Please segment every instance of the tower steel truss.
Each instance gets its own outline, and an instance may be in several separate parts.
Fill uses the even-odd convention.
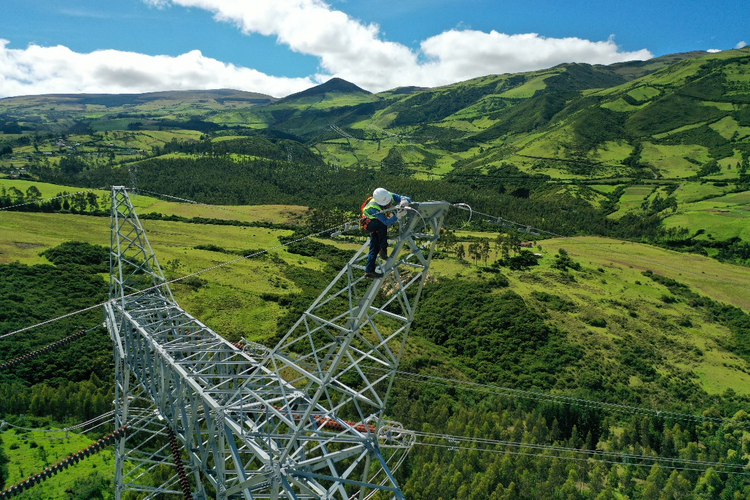
[[[193,498],[366,499],[379,492],[390,498],[403,498],[392,471],[414,443],[413,435],[385,419],[385,406],[449,203],[439,202],[413,203],[401,220],[390,258],[380,265],[385,277],[371,280],[363,276],[368,244],[362,246],[274,349],[239,349],[180,308],[175,302],[124,187],[114,187],[113,192],[110,302],[106,306],[105,319],[114,342],[117,386],[117,425],[129,425],[132,431],[120,444],[116,456],[116,487],[118,499],[126,491],[183,494],[187,484]],[[169,438],[172,432],[184,446],[185,467],[174,467]]]

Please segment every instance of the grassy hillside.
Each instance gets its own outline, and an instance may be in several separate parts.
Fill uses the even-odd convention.
[[[48,95],[24,97],[15,97],[0,99],[0,122],[4,125],[6,134],[27,130],[59,133],[70,133],[74,130],[82,130],[90,127],[94,130],[128,130],[128,125],[148,126],[157,121],[164,127],[173,127],[176,121],[192,121],[196,126],[206,119],[223,111],[235,111],[273,102],[274,98],[263,94],[226,89],[220,90],[156,92],[144,94],[94,94],[72,95]]]
[[[721,237],[741,236],[714,213],[692,205],[692,200],[717,194],[747,191],[750,150],[749,49],[741,49],[712,54],[695,52],[661,57],[650,61],[600,66],[573,64],[522,74],[492,75],[433,89],[407,88],[374,94],[337,79],[280,100],[234,91],[181,92],[112,96],[37,96],[0,99],[0,175],[39,178],[45,170],[72,172],[126,165],[132,182],[137,182],[136,165],[147,158],[200,158],[228,154],[234,158],[266,158],[294,163],[326,162],[341,167],[356,167],[424,180],[444,178],[454,171],[476,171],[479,175],[508,164],[525,172],[549,176],[549,182],[567,186],[573,183],[624,185],[626,197],[612,197],[604,206],[598,197],[587,198],[593,208],[607,208],[616,220],[629,213],[641,217],[657,211],[669,228],[684,227],[692,231],[692,220],[683,214],[702,212],[701,220],[723,228]],[[659,184],[673,211],[654,205],[653,182]],[[564,187],[569,196],[580,196],[580,190]]]
[[[109,246],[108,185],[140,187],[133,200],[164,272],[171,279],[214,268],[173,285],[176,298],[184,308],[231,341],[243,338],[272,345],[330,280],[346,257],[366,240],[362,233],[340,240],[320,240],[305,250],[278,246],[285,240],[351,220],[365,195],[379,184],[414,198],[469,203],[475,211],[469,225],[465,211],[451,213],[448,226],[463,229],[445,235],[413,327],[398,380],[388,415],[414,429],[558,446],[711,462],[714,472],[650,468],[551,456],[527,458],[465,450],[439,439],[417,449],[398,476],[410,498],[551,498],[560,491],[567,498],[654,498],[653,491],[676,491],[671,498],[746,498],[750,485],[715,464],[747,463],[746,409],[750,398],[750,236],[745,219],[750,206],[750,50],[680,54],[645,62],[600,66],[569,64],[530,73],[488,76],[435,89],[403,88],[374,95],[339,79],[281,100],[231,90],[122,96],[43,96],[0,100],[0,206],[32,203],[0,212],[0,268],[10,285],[29,275],[28,288],[0,296],[0,335],[72,306],[44,289],[44,279],[67,280],[106,293],[104,262],[90,268],[51,263],[42,253],[70,241]],[[0,375],[0,415],[17,422],[26,412],[34,425],[69,424],[73,414],[47,415],[41,396],[64,392],[70,399],[89,391],[100,406],[109,401],[101,356],[109,356],[102,336],[95,344],[99,381],[89,390],[87,367],[64,367],[76,380],[46,375],[63,360]],[[35,337],[0,339],[0,361],[43,345],[60,332],[50,327]],[[11,477],[22,462],[20,437],[2,435]],[[541,391],[542,395],[518,400],[516,390]],[[76,301],[95,300],[96,293],[76,291]],[[678,411],[692,416],[662,416],[659,411]],[[531,248],[521,249],[520,239],[529,238]]]
[[[557,314],[556,321],[567,331],[584,334],[577,342],[595,344],[612,335],[612,328],[630,331],[646,329],[652,337],[663,335],[656,326],[671,323],[675,334],[691,345],[704,346],[705,342],[717,343],[728,334],[726,328],[699,320],[700,315],[684,302],[663,302],[667,289],[642,275],[645,270],[679,281],[701,295],[747,310],[750,306],[746,292],[750,284],[750,269],[722,263],[702,256],[678,253],[649,246],[603,238],[580,237],[571,239],[547,239],[539,242],[542,258],[539,266],[522,271],[504,270],[510,281],[509,288],[533,303],[539,303],[534,297],[543,292],[563,297],[575,304],[575,314]],[[199,276],[201,283],[197,286],[176,285],[176,295],[185,308],[210,326],[233,340],[246,336],[255,340],[270,339],[275,333],[277,321],[282,312],[277,299],[301,291],[299,284],[285,275],[287,265],[318,272],[324,267],[317,258],[291,254],[288,249],[279,249],[266,256],[244,260]],[[254,252],[278,246],[280,239],[291,234],[290,230],[196,224],[143,219],[143,224],[163,268],[170,278],[187,275]],[[2,212],[0,263],[38,264],[48,261],[39,253],[73,239],[105,246],[109,243],[109,218],[77,215]],[[134,196],[134,202],[141,215],[156,207],[164,214],[226,218],[238,218],[246,207],[231,207],[232,213],[219,208],[166,202],[143,196]],[[434,262],[433,273],[438,281],[462,276],[473,280],[491,278],[469,262],[458,260],[451,254]],[[246,213],[247,220],[291,220],[290,207],[254,207],[253,213]],[[560,247],[584,267],[582,272],[561,273],[552,267]],[[710,386],[712,393],[731,387],[739,393],[750,393],[750,381],[727,374],[723,379],[737,384]],[[591,330],[585,322],[589,316],[607,319],[608,328]],[[701,360],[701,370],[722,371],[721,356],[712,362]],[[689,316],[694,318],[691,327],[681,327],[676,323]],[[336,246],[353,251],[357,244],[333,242]],[[224,252],[196,249],[210,245],[219,246]],[[492,249],[489,260],[500,257],[499,250]],[[458,239],[471,237],[470,233],[457,232]],[[637,311],[637,318],[629,315],[628,311]],[[705,384],[719,383],[706,379]],[[277,298],[269,301],[269,294]],[[732,360],[734,355],[724,352]]]
[[[405,353],[402,370],[421,374],[585,397],[595,400],[696,413],[709,408],[729,417],[750,395],[750,355],[741,345],[743,331],[718,307],[719,302],[746,309],[750,270],[706,258],[611,239],[587,238],[537,240],[534,250],[542,255],[538,265],[520,269],[483,267],[455,257],[457,245],[437,256]],[[327,283],[336,268],[323,259],[334,252],[325,249],[314,257],[296,254],[288,248],[221,267],[174,286],[176,298],[183,307],[230,340],[245,338],[270,344]],[[259,250],[275,247],[292,230],[188,223],[143,219],[143,224],[156,254],[169,279],[193,273]],[[39,253],[71,239],[105,246],[109,244],[109,220],[105,217],[55,213],[49,214],[2,211],[0,219],[1,266],[11,262],[34,265],[48,262]],[[447,393],[404,376],[396,382],[391,413],[411,428],[484,436],[487,429],[459,424],[470,414],[478,427],[488,416],[482,405],[497,404],[501,409],[518,403],[486,397],[480,401],[458,385]],[[144,196],[134,197],[140,214],[155,209],[166,215],[243,218],[250,222],[275,221],[298,224],[299,207],[214,207],[164,201]],[[447,467],[438,456],[429,458],[428,448],[417,447],[410,469],[401,471],[401,482],[415,499],[426,467]],[[33,456],[12,454],[14,442],[25,447],[11,431],[2,435],[12,480]],[[611,414],[603,427],[615,437],[629,433],[627,416]],[[70,474],[64,481],[54,477],[45,488],[51,495],[84,476]],[[457,244],[466,246],[489,233],[457,231]],[[528,406],[518,406],[514,414],[526,421],[544,414]],[[358,246],[356,242],[321,241],[351,253]],[[111,480],[106,463],[90,462],[106,481]],[[600,446],[610,447],[620,442],[594,432]],[[564,423],[562,434],[575,442],[575,431]],[[491,244],[488,263],[503,255]],[[485,473],[465,471],[467,484]],[[583,478],[584,491],[596,490],[591,478]],[[496,437],[513,429],[497,423]],[[570,417],[586,430],[582,415]],[[500,348],[498,358],[481,354]],[[567,251],[566,264],[561,266],[561,249]],[[519,475],[525,466],[519,464],[512,467]],[[441,417],[437,407],[451,408]],[[51,192],[56,189],[42,185],[40,191]],[[466,498],[458,490],[451,497]]]
[[[64,459],[69,455],[84,449],[105,434],[93,432],[89,435],[84,435],[59,429],[50,428],[37,430],[9,429],[0,434],[4,450],[9,460],[8,474],[6,485],[15,484]],[[114,454],[110,447],[82,461],[70,469],[35,487],[30,491],[23,494],[17,498],[74,498],[65,492],[74,492],[80,496],[75,498],[84,498],[100,488],[105,492],[104,498],[115,498],[111,493],[113,482]]]

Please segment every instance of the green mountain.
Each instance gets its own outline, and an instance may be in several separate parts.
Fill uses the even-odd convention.
[[[715,161],[713,177],[736,177],[737,168],[748,154],[748,101],[747,77],[748,49],[699,56],[695,53],[662,58],[649,64],[601,66],[569,64],[530,73],[484,77],[449,86],[402,95],[394,93],[377,94],[381,101],[351,106],[328,106],[327,110],[300,109],[275,124],[310,141],[332,156],[347,157],[330,142],[331,135],[317,132],[325,123],[332,123],[360,141],[339,141],[356,154],[347,156],[353,164],[378,165],[386,155],[381,148],[373,151],[372,142],[393,141],[393,148],[416,145],[438,156],[456,155],[483,169],[509,160],[524,170],[550,174],[554,178],[587,179],[624,175],[679,179],[696,175],[705,164]],[[416,171],[420,162],[419,155],[411,160]]]
[[[443,175],[463,159],[480,169],[509,161],[525,171],[549,174],[552,178],[583,179],[629,176],[680,179],[696,175],[706,163],[714,178],[733,177],[743,157],[749,155],[747,70],[748,48],[713,54],[693,52],[613,65],[564,64],[550,69],[518,74],[492,75],[433,89],[405,87],[375,95],[339,78],[279,100],[264,95],[230,90],[155,93],[138,95],[52,95],[0,99],[0,123],[4,132],[64,132],[126,129],[190,129],[203,131],[262,129],[290,134],[318,149],[325,158],[346,165],[379,166],[390,149],[408,150],[406,167],[416,174],[425,171],[426,156],[435,154],[442,159],[432,175]]]
[[[325,83],[297,93],[288,96],[279,100],[278,103],[296,103],[301,102],[308,98],[320,100],[330,100],[345,96],[350,97],[354,95],[360,94],[364,96],[371,95],[371,93],[351,83],[339,78],[333,78]]]
[[[89,170],[85,164],[119,164],[178,155],[241,155],[309,164],[322,162],[339,167],[356,167],[397,176],[398,182],[442,180],[468,187],[475,185],[536,200],[559,214],[557,203],[572,207],[580,202],[616,223],[630,224],[625,216],[660,218],[663,229],[685,233],[680,246],[711,255],[734,255],[734,259],[749,260],[744,251],[726,249],[750,238],[750,231],[736,221],[746,213],[744,198],[736,194],[747,190],[750,149],[750,48],[714,53],[693,52],[613,65],[564,64],[544,70],[517,74],[491,75],[437,88],[404,87],[373,94],[339,78],[279,100],[264,95],[227,90],[102,96],[36,96],[0,99],[0,168],[11,174],[23,175],[28,168],[37,169],[34,178],[72,157],[82,161],[68,169],[74,172]],[[538,224],[555,219],[541,213],[524,222]],[[511,181],[534,175],[545,182]]]
[[[227,89],[198,91],[170,91],[139,94],[61,94],[15,97],[0,99],[0,131],[7,133],[37,132],[63,134],[102,130],[127,129],[128,125],[135,123],[153,125],[158,121],[160,127],[169,126],[174,121],[184,123],[189,127],[219,113],[272,103],[277,99],[264,94]]]
[[[0,100],[0,317],[0,334],[101,302],[108,252],[109,234],[105,192],[69,193],[113,184],[139,186],[138,210],[169,280],[273,247],[272,255],[234,262],[231,272],[206,272],[174,286],[181,306],[234,342],[242,337],[272,346],[327,284],[366,236],[352,231],[339,240],[309,240],[282,248],[278,246],[352,219],[364,196],[378,184],[415,198],[467,203],[474,211],[470,222],[463,210],[452,213],[433,264],[390,401],[389,417],[424,434],[396,475],[408,499],[698,499],[749,498],[750,484],[744,475],[750,455],[747,406],[750,401],[750,304],[749,159],[750,49],[713,54],[690,53],[610,66],[571,64],[521,74],[488,76],[433,89],[406,87],[374,94],[338,78],[283,99],[228,90],[111,96],[38,96]],[[77,345],[0,372],[0,418],[20,427],[68,426],[104,413],[112,399],[111,346],[104,333],[92,331],[84,355],[71,356]],[[34,431],[11,430],[0,433],[0,489],[76,450],[37,444]],[[84,321],[101,322],[97,309],[28,335],[0,338],[0,364],[49,344]],[[48,483],[39,495],[57,498],[80,490],[111,491],[111,459],[105,467],[70,470],[67,482]],[[154,193],[200,203],[175,203],[147,196]]]
[[[80,326],[102,322],[97,307],[84,316],[66,315],[104,300],[109,232],[106,192],[94,188],[115,184],[139,187],[138,211],[169,280],[210,268],[175,285],[175,297],[184,308],[234,342],[242,337],[269,345],[293,323],[367,236],[353,231],[338,239],[315,239],[279,247],[352,219],[365,195],[377,184],[415,198],[467,203],[474,209],[470,222],[464,210],[451,213],[434,262],[391,395],[388,416],[423,434],[396,476],[409,500],[591,499],[599,500],[748,498],[750,371],[750,266],[750,180],[747,173],[750,139],[750,48],[713,54],[695,52],[614,65],[565,64],[535,72],[487,76],[438,88],[405,87],[374,94],[338,78],[283,99],[230,90],[129,95],[31,96],[0,101],[0,335],[61,315],[67,316],[30,334],[0,338],[0,365],[47,345]],[[105,411],[112,399],[111,344],[105,333],[92,329],[85,348],[72,344],[0,372],[0,419],[23,428],[68,427]],[[0,489],[77,450],[41,442],[41,431],[0,430]],[[40,499],[111,492],[111,458],[46,482]],[[237,260],[273,247],[270,255]],[[233,260],[232,266],[219,273],[216,264]]]

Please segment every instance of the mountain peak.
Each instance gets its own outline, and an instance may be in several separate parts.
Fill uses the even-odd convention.
[[[287,96],[282,99],[284,101],[292,100],[300,98],[318,96],[323,96],[326,94],[335,92],[341,94],[364,94],[371,95],[372,93],[359,87],[352,83],[340,78],[334,77],[326,82],[316,86],[294,94]]]

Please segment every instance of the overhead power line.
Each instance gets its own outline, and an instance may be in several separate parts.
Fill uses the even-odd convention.
[[[416,431],[409,431],[418,438],[427,439],[437,439],[447,441],[447,446],[460,446],[459,443],[465,443],[489,446],[494,446],[496,451],[498,447],[508,447],[582,455],[592,458],[602,458],[607,457],[624,459],[617,462],[620,463],[626,460],[650,461],[656,463],[679,463],[688,466],[700,466],[742,470],[746,468],[747,464],[735,464],[707,461],[648,455],[641,455],[596,449],[592,450],[560,446],[473,437]],[[439,444],[420,441],[416,443],[427,445]],[[465,446],[470,450],[476,448]],[[750,472],[743,472],[743,474],[750,474]]]
[[[86,448],[70,455],[61,461],[52,466],[47,467],[38,473],[31,476],[27,479],[9,487],[0,492],[0,500],[10,498],[19,494],[48,479],[52,476],[58,473],[100,451],[105,447],[121,439],[129,430],[127,426],[124,426],[107,435],[93,443]]]
[[[275,250],[301,242],[307,239],[320,236],[327,233],[332,233],[341,228],[349,228],[350,223],[342,224],[302,237],[262,250],[207,268],[192,273],[125,295],[125,298],[144,293],[159,288],[165,284],[171,284],[242,261],[271,252]],[[0,336],[0,339],[8,337],[70,317],[104,306],[112,300],[99,303],[51,319],[15,330]]]
[[[578,456],[552,455],[541,453],[531,453],[483,447],[473,447],[450,444],[430,443],[418,441],[414,445],[423,446],[436,447],[455,451],[459,450],[525,456],[538,457],[542,458],[591,462],[593,458]],[[651,463],[629,462],[625,460],[613,460],[597,459],[595,462],[624,466],[630,465],[640,467],[652,467],[658,464],[662,469],[677,470],[683,470],[700,472],[704,472],[711,467],[699,468],[684,466],[677,466],[655,462]],[[727,470],[724,468],[727,464],[717,463],[718,472],[723,474],[742,475],[750,475],[750,472],[746,472],[738,470]],[[578,453],[582,450],[572,449],[568,453],[573,454]],[[642,456],[644,459],[648,457]]]
[[[49,351],[64,345],[80,338],[89,332],[102,325],[97,325],[86,330],[82,330],[74,334],[52,343],[48,344],[48,345],[29,353],[7,361],[0,364],[0,370],[4,369],[28,360]]]
[[[739,428],[750,428],[747,424],[727,418],[706,416],[648,408],[567,396],[564,395],[525,390],[461,380],[403,371],[397,370],[398,380],[423,384],[429,383],[451,387],[464,386],[471,390],[518,397],[540,401],[551,401],[569,405],[585,407],[597,407],[630,414],[641,414],[661,418],[669,418],[677,420],[709,422],[719,424],[732,423]]]

